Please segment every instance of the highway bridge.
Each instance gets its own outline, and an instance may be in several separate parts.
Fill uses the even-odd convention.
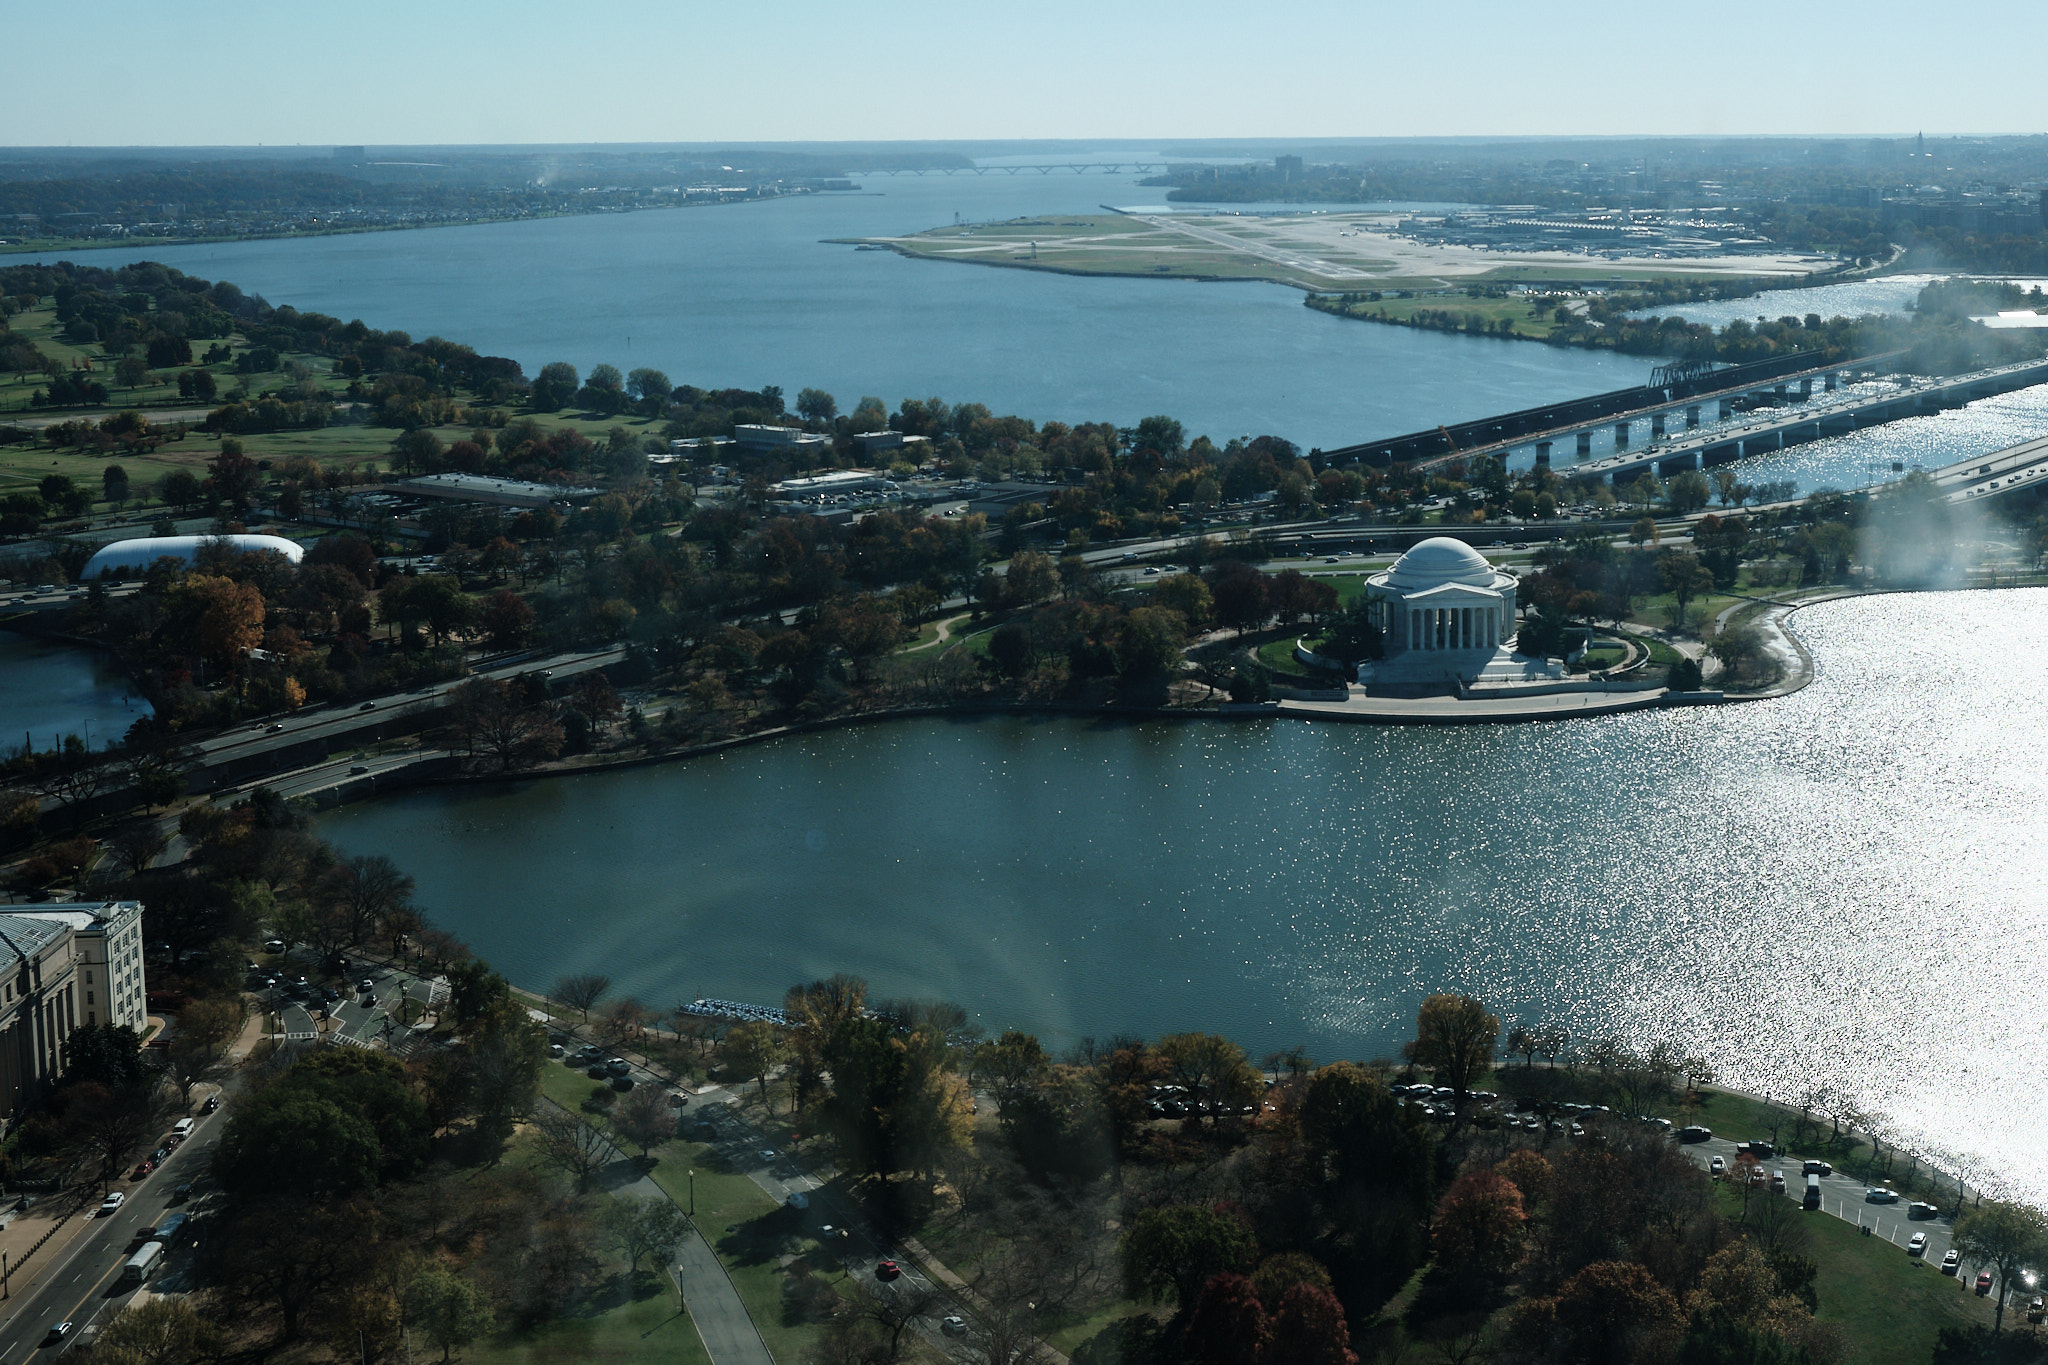
[[[1931,476],[1937,488],[1943,491],[1951,503],[1971,502],[2039,490],[2048,484],[2048,436],[2015,444],[1992,454],[1960,461],[1937,470]]]
[[[1652,472],[1664,474],[1711,467],[1911,416],[1935,413],[1994,395],[2048,382],[2048,360],[2033,360],[1949,378],[1915,378],[1881,392],[1838,393],[1776,407],[1752,409],[1752,419],[1737,426],[1670,440],[1662,440],[1661,423],[1655,423],[1652,444],[1639,452],[1622,451],[1572,466],[1575,476],[1598,475],[1620,485]],[[1538,463],[1547,462],[1547,453],[1539,443]]]
[[[1797,353],[1712,371],[1655,375],[1652,383],[1389,438],[1325,450],[1322,454],[1330,464],[1362,463],[1379,466],[1402,462],[1427,471],[1456,460],[1507,454],[1516,447],[1533,446],[1540,462],[1547,462],[1553,445],[1571,439],[1580,457],[1591,453],[1594,429],[1612,423],[1618,445],[1627,446],[1634,424],[1648,420],[1653,441],[1662,436],[1674,415],[1689,429],[1698,427],[1704,406],[1713,403],[1724,420],[1742,406],[1809,399],[1818,380],[1824,392],[1833,392],[1842,376],[1882,372],[1902,359],[1904,352],[1893,352],[1816,365],[1809,354]]]

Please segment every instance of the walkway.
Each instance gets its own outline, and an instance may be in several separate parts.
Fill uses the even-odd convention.
[[[1295,718],[1387,724],[1429,724],[1496,723],[1578,718],[1653,708],[1666,704],[1664,690],[1624,692],[1574,692],[1516,697],[1462,699],[1451,695],[1415,698],[1374,697],[1354,688],[1345,702],[1284,700],[1276,704],[1274,714]]]
[[[684,1302],[714,1365],[775,1365],[771,1355],[723,1265],[692,1220],[690,1236],[675,1251],[677,1273],[682,1283]],[[605,1186],[614,1196],[673,1202],[670,1195],[654,1182],[645,1169],[606,1140],[611,1159],[605,1169],[607,1175],[625,1165],[636,1173],[633,1180]]]

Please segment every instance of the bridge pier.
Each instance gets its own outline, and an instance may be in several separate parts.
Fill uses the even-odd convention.
[[[1697,428],[1700,424],[1701,406],[1697,404],[1687,405],[1685,412],[1685,425],[1688,430]]]
[[[1799,396],[1801,400],[1808,400],[1812,397],[1813,378],[1809,376],[1799,380]]]
[[[1614,438],[1616,449],[1626,449],[1630,443],[1630,431],[1631,423],[1625,419],[1614,424]]]
[[[1544,440],[1536,443],[1535,452],[1535,464],[1541,468],[1548,468],[1551,462],[1552,441]]]
[[[1718,402],[1718,416],[1717,420],[1725,422],[1732,417],[1734,409],[1732,398],[1721,398]]]
[[[1775,397],[1780,400],[1786,399],[1788,392],[1788,386],[1785,384],[1778,384],[1773,387],[1772,391]]]
[[[1576,433],[1576,443],[1575,456],[1579,459],[1584,459],[1590,457],[1592,446],[1592,434],[1590,430],[1584,430]]]
[[[1823,377],[1823,391],[1832,393],[1837,390],[1837,372],[1829,371]]]
[[[1655,466],[1660,475],[1693,470],[1700,468],[1700,455],[1695,452],[1689,452],[1656,462]]]
[[[1663,438],[1666,433],[1666,413],[1656,413],[1651,416],[1651,438],[1653,442]]]

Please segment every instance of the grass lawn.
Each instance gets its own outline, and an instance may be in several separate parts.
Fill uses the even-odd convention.
[[[465,1349],[461,1358],[476,1365],[548,1365],[593,1362],[658,1362],[664,1365],[709,1365],[710,1358],[694,1325],[679,1313],[671,1282],[642,1279],[629,1294],[622,1290],[610,1291],[580,1313],[545,1324],[530,1333],[499,1335]]]
[[[1502,321],[1511,322],[1519,336],[1545,338],[1555,329],[1555,300],[1533,300],[1519,296],[1503,298],[1471,297],[1459,289],[1410,293],[1407,297],[1342,304],[1333,296],[1320,297],[1314,305],[1320,310],[1358,319],[1402,324],[1421,313],[1449,313],[1463,325],[1467,319],[1476,319],[1488,328]]]

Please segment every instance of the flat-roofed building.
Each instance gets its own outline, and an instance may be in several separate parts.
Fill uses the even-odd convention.
[[[147,1017],[140,902],[139,901],[0,906],[0,930],[15,918],[31,918],[40,923],[59,923],[72,930],[79,975],[79,1022],[86,1024],[111,1024],[143,1029]]]
[[[737,424],[734,429],[734,438],[742,449],[757,451],[773,451],[778,450],[820,452],[831,447],[831,438],[821,434],[807,432],[802,429],[760,424]]]
[[[450,472],[380,484],[384,492],[465,502],[530,509],[589,501],[603,492],[600,488],[503,479],[482,475]]]

